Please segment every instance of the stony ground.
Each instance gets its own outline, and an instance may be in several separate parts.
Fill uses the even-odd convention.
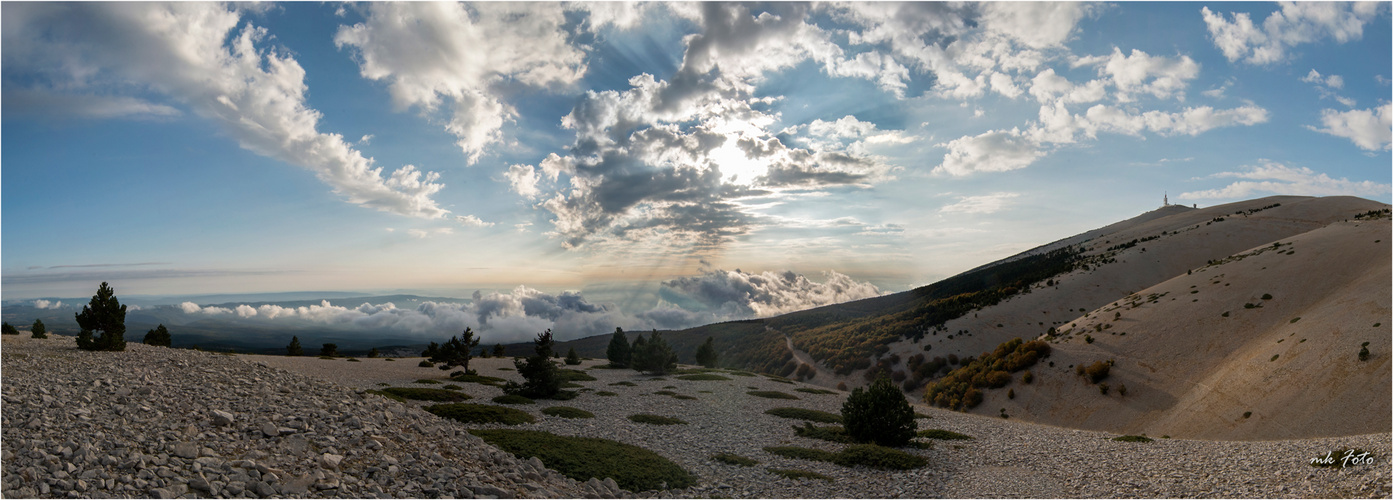
[[[463,432],[464,426],[361,391],[384,386],[441,387],[414,380],[447,377],[440,369],[415,367],[419,359],[346,361],[266,356],[229,356],[133,345],[124,353],[76,352],[70,338],[45,341],[5,337],[3,353],[3,493],[5,497],[220,496],[341,496],[350,497],[523,496],[582,497],[634,495],[597,482],[578,483],[501,452]],[[790,445],[835,450],[839,445],[795,436],[790,420],[763,414],[769,408],[792,406],[838,413],[845,394],[814,394],[795,390],[813,387],[723,372],[728,381],[695,381],[644,376],[631,371],[592,368],[599,360],[579,366],[600,380],[582,383],[581,395],[573,400],[512,406],[531,413],[538,422],[515,427],[572,435],[612,439],[654,450],[699,477],[698,485],[682,490],[640,492],[637,496],[821,498],[966,497],[1389,497],[1390,434],[1293,441],[1224,442],[1159,439],[1150,443],[1115,442],[1111,434],[1057,428],[915,406],[932,418],[917,420],[920,429],[939,428],[974,436],[968,441],[934,441],[934,448],[908,450],[929,458],[929,466],[910,472],[890,472],[783,458],[762,451],[765,446]],[[1373,463],[1340,469],[1312,468],[1308,460],[1345,447],[1370,450]],[[475,359],[471,366],[484,375],[516,379],[509,359]],[[594,412],[598,418],[572,420],[541,415],[540,410],[558,404]],[[630,422],[627,415],[649,413],[682,418],[688,425],[658,426]],[[766,468],[802,469],[830,476],[834,481],[784,479]],[[755,467],[730,466],[708,458],[722,451],[759,460]],[[459,383],[480,403],[503,393],[495,387]],[[787,392],[799,400],[768,399],[748,395],[751,388]],[[665,390],[697,399],[682,399],[653,393]]]

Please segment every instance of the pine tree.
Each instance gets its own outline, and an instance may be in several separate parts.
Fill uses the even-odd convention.
[[[287,356],[303,356],[304,354],[303,349],[299,340],[297,336],[292,336],[292,339],[289,345],[286,347],[287,351]]]
[[[854,439],[860,442],[870,442],[884,446],[897,447],[906,445],[914,437],[917,426],[912,409],[902,394],[888,378],[882,376],[876,379],[867,391],[856,387],[844,403],[841,412],[846,432]]]
[[[143,339],[143,343],[147,345],[151,345],[169,347],[172,345],[172,338],[165,325],[159,324],[157,328],[149,330]]]
[[[6,322],[0,322],[0,334],[7,335],[18,335],[19,331],[15,327],[11,325]]]
[[[570,365],[578,365],[582,363],[581,359],[578,355],[573,347],[571,347],[568,352],[565,358],[565,364]]]
[[[371,349],[367,355],[368,358],[375,358],[380,357],[381,353],[380,353],[379,349],[375,347]]]
[[[433,358],[437,355],[440,348],[439,344],[435,342],[430,342],[426,349],[422,352],[421,356],[425,358]]]
[[[500,358],[505,356],[505,348],[500,344],[496,344],[493,348],[493,355]]]
[[[713,337],[708,337],[706,340],[698,349],[695,356],[697,363],[707,368],[715,368],[718,360],[718,355],[714,346]]]
[[[80,329],[76,341],[79,348],[86,350],[121,351],[125,349],[124,335],[125,331],[124,321],[127,309],[114,295],[114,290],[104,281],[89,303],[75,317]]]
[[[337,345],[332,343],[325,343],[322,347],[320,352],[320,356],[324,356],[333,357],[338,355],[337,349]]]
[[[658,375],[663,375],[675,369],[677,357],[666,342],[662,338],[655,329],[645,342],[641,335],[636,339],[633,347],[631,364],[634,369],[641,372],[646,372]]]
[[[607,349],[607,357],[612,368],[629,368],[631,361],[631,348],[626,336],[621,328],[616,328],[615,333],[613,334]]]
[[[472,329],[467,327],[463,333],[463,340],[456,335],[435,349],[432,355],[428,356],[429,360],[434,363],[444,363],[447,367],[462,366],[467,373],[473,373],[469,368],[469,362],[472,357],[473,348],[479,344],[480,339],[474,338]],[[436,347],[433,342],[430,347]],[[432,352],[429,347],[426,352]]]
[[[519,384],[511,380],[504,385],[503,391],[508,394],[513,394],[535,399],[543,399],[553,397],[559,392],[562,382],[559,376],[559,370],[551,360],[554,355],[553,347],[554,343],[551,330],[547,329],[544,333],[539,333],[534,341],[534,355],[522,360],[514,360],[515,368],[524,379],[524,384]]]
[[[46,331],[46,327],[40,319],[36,319],[34,323],[31,328],[32,335],[30,336],[33,338],[41,338],[39,339],[47,338]]]

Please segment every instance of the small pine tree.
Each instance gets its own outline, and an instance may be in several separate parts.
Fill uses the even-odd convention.
[[[114,295],[114,290],[104,281],[89,303],[75,317],[80,329],[76,342],[79,348],[85,350],[120,351],[125,349],[124,335],[125,331],[124,321],[127,309]]]
[[[31,328],[32,335],[30,336],[33,338],[41,338],[39,339],[47,338],[46,331],[46,327],[40,319],[36,319],[34,323]]]
[[[303,349],[299,340],[297,336],[292,336],[292,339],[289,345],[286,347],[287,351],[287,356],[303,356],[304,354]]]
[[[846,431],[852,438],[860,442],[869,442],[884,446],[897,447],[906,445],[915,435],[917,425],[914,419],[914,412],[902,394],[887,377],[878,377],[867,390],[855,389],[843,405],[841,413]]]
[[[19,331],[15,327],[11,325],[6,322],[0,322],[0,334],[7,335],[19,335]]]
[[[578,355],[573,347],[571,347],[568,352],[565,358],[565,365],[577,365],[581,364],[581,359]]]
[[[635,342],[632,352],[631,364],[634,369],[641,372],[645,372],[657,375],[662,375],[674,370],[676,366],[677,356],[655,329],[645,342],[640,336]]]
[[[338,356],[337,345],[332,343],[323,344],[320,352],[320,356],[327,356],[331,357]]]
[[[169,347],[172,345],[172,338],[165,325],[159,324],[157,328],[149,330],[143,339],[143,343],[147,345],[151,345]]]
[[[496,344],[493,348],[493,355],[496,357],[505,357],[505,347],[501,344]]]
[[[380,357],[381,353],[380,353],[379,349],[375,347],[371,349],[367,355],[368,358],[375,358]]]
[[[425,358],[435,358],[440,350],[440,345],[435,342],[431,342],[427,347],[422,353],[421,356]]]
[[[718,360],[718,355],[714,346],[714,342],[712,337],[708,337],[706,340],[698,349],[695,356],[697,363],[707,368],[715,368]]]
[[[473,349],[479,344],[480,339],[475,338],[471,327],[464,330],[462,339],[453,335],[450,340],[435,349],[433,355],[429,356],[429,361],[436,363],[444,363],[446,367],[462,366],[467,373],[473,373],[469,368],[469,362],[472,357]],[[434,342],[430,346],[435,347]],[[432,351],[428,347],[427,352]]]
[[[549,329],[539,334],[534,341],[534,355],[522,360],[514,360],[516,372],[524,378],[522,385],[512,381],[507,382],[503,387],[503,391],[508,394],[518,395],[534,399],[543,399],[553,397],[559,392],[562,383],[557,366],[550,359],[554,357],[552,333]]]
[[[631,361],[631,347],[626,336],[621,328],[616,328],[607,349],[607,357],[612,368],[629,368]]]

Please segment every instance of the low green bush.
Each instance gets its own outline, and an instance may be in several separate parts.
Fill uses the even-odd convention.
[[[524,404],[535,404],[535,401],[529,398],[523,396],[507,394],[499,396],[493,398],[492,401],[499,404],[507,404],[511,405]]]
[[[638,384],[628,381],[621,381],[619,382],[611,383],[607,385],[614,386],[621,386],[634,387]]]
[[[378,395],[399,402],[403,403],[407,402],[406,398],[398,395],[382,391],[383,390],[367,390],[366,393]]]
[[[632,422],[656,425],[685,425],[688,423],[680,419],[650,414],[635,414],[628,417]]]
[[[465,373],[465,374],[456,375],[450,378],[451,381],[466,383],[473,383],[498,387],[504,384],[507,380],[502,378]]]
[[[676,378],[681,380],[696,381],[727,381],[733,379],[719,375],[708,373],[697,373],[699,374],[683,375],[677,376]]]
[[[540,411],[545,415],[571,419],[595,418],[594,413],[576,408],[563,406],[556,406],[547,408]]]
[[[447,384],[442,386],[442,389],[451,390],[460,390],[464,389],[461,386],[453,384]]]
[[[808,448],[788,446],[769,446],[762,449],[769,453],[787,458],[828,462],[832,462],[836,454],[832,452]]]
[[[759,462],[753,459],[734,454],[722,452],[710,457],[711,460],[733,465],[749,467],[753,466],[759,463]]]
[[[675,399],[684,400],[695,400],[699,399],[693,396],[679,394],[677,395],[671,396]]]
[[[670,396],[674,396],[678,395],[678,393],[668,390],[660,390],[653,393],[651,394],[660,395]]]
[[[1134,435],[1126,435],[1117,437],[1111,439],[1115,441],[1126,442],[1153,442],[1154,440],[1150,438],[1144,436]]]
[[[461,401],[472,399],[470,395],[463,393],[449,390],[429,388],[390,387],[381,390],[383,392],[395,395],[406,399],[428,401],[440,401],[444,402],[455,401]]]
[[[842,424],[842,419],[841,415],[831,413],[822,411],[790,407],[781,407],[764,411],[767,414],[784,418],[807,420],[813,422]]]
[[[594,381],[598,379],[582,371],[570,369],[558,369],[558,378],[563,382],[573,382]]]
[[[602,396],[609,397],[618,396],[618,394],[613,392],[607,391],[598,391],[594,393],[594,394],[598,396]]]
[[[792,426],[798,436],[840,443],[854,443],[855,441],[846,431],[844,427],[840,426],[815,426],[810,422],[805,422],[803,426]]]
[[[423,360],[418,363],[419,368],[420,367],[434,367],[434,364],[427,360]]]
[[[794,391],[807,393],[811,394],[828,395],[833,395],[838,392],[822,389],[801,387],[796,389]]]
[[[941,429],[929,429],[917,432],[917,437],[942,440],[971,440],[975,438],[964,434]]]
[[[613,478],[621,488],[635,492],[654,490],[666,482],[667,488],[680,489],[695,484],[696,478],[671,461],[651,451],[639,447],[604,439],[561,436],[539,431],[504,429],[477,429],[469,431],[489,443],[522,458],[536,457],[547,467],[578,481],[587,481],[592,478]]]
[[[860,466],[890,470],[906,470],[919,468],[927,465],[927,459],[913,454],[891,448],[870,444],[858,444],[849,446],[836,454],[833,463],[847,467]]]
[[[425,408],[425,410],[438,416],[458,421],[464,423],[483,424],[490,423],[501,423],[507,425],[517,425],[536,421],[530,414],[519,410],[499,406],[463,403],[433,405]]]
[[[436,380],[428,379],[419,379],[414,382],[420,384],[441,384],[442,382]]]
[[[352,362],[359,362],[361,361],[355,358],[349,358],[345,361]],[[233,353],[229,353],[227,354],[231,354]]]
[[[732,375],[744,377],[754,377],[758,375],[747,371],[729,371],[728,373]]]
[[[830,482],[834,482],[833,478],[814,472],[795,469],[766,468],[769,472],[791,479],[816,479]]]
[[[748,394],[754,396],[773,399],[789,399],[794,400],[801,399],[796,396],[786,393],[777,391],[758,390],[746,392]]]

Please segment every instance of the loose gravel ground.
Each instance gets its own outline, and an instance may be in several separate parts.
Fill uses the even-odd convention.
[[[168,493],[249,497],[257,493],[242,477],[259,468],[236,465],[243,459],[285,473],[266,483],[272,496],[370,496],[378,490],[389,496],[632,496],[596,482],[578,483],[509,456],[462,432],[466,426],[419,411],[419,403],[400,404],[360,392],[383,386],[440,387],[413,381],[424,378],[446,379],[447,372],[415,366],[420,358],[350,361],[268,356],[227,356],[133,345],[127,353],[85,353],[73,350],[71,338],[45,341],[4,338],[4,496],[157,496]],[[908,449],[930,460],[924,469],[891,472],[779,457],[762,451],[765,446],[800,446],[835,451],[840,445],[796,436],[791,427],[802,422],[763,414],[769,408],[792,406],[837,413],[846,393],[823,395],[793,391],[797,387],[762,376],[744,377],[723,373],[730,381],[691,381],[593,367],[602,361],[586,361],[580,367],[599,380],[582,383],[581,395],[574,400],[510,406],[536,416],[538,422],[511,427],[609,439],[647,448],[681,465],[700,479],[697,485],[681,490],[639,492],[638,496],[819,498],[968,497],[1388,497],[1390,493],[1390,434],[1292,441],[1228,442],[1158,439],[1150,443],[1115,442],[1112,434],[1064,429],[915,406],[933,418],[918,420],[920,428],[942,428],[976,437],[966,441],[934,441],[933,449]],[[1374,463],[1341,469],[1311,468],[1308,460],[1345,447],[1370,450]],[[517,379],[510,359],[476,359],[470,365],[483,375]],[[594,420],[544,416],[540,410],[557,404],[594,412]],[[660,426],[631,422],[626,417],[639,413],[678,417],[689,424]],[[767,472],[767,468],[802,469],[834,478],[792,480]],[[503,392],[492,386],[460,383],[464,391],[484,403]],[[709,459],[721,451],[759,460],[755,467],[729,465]],[[745,394],[752,390],[775,390],[797,395],[799,400],[766,399]],[[189,442],[198,447],[199,459],[181,459],[174,448]],[[218,427],[212,410],[234,412],[234,424]],[[273,438],[258,429],[266,420],[286,428]],[[323,466],[325,454],[344,456],[337,470]],[[201,478],[190,474],[201,461],[209,463]],[[389,457],[398,461],[395,475],[385,475]],[[241,480],[242,493],[228,495],[233,479]],[[302,491],[287,485],[295,480],[312,483]],[[664,389],[696,400],[653,394]],[[152,468],[144,484],[133,481]],[[313,445],[301,452],[297,438]]]

